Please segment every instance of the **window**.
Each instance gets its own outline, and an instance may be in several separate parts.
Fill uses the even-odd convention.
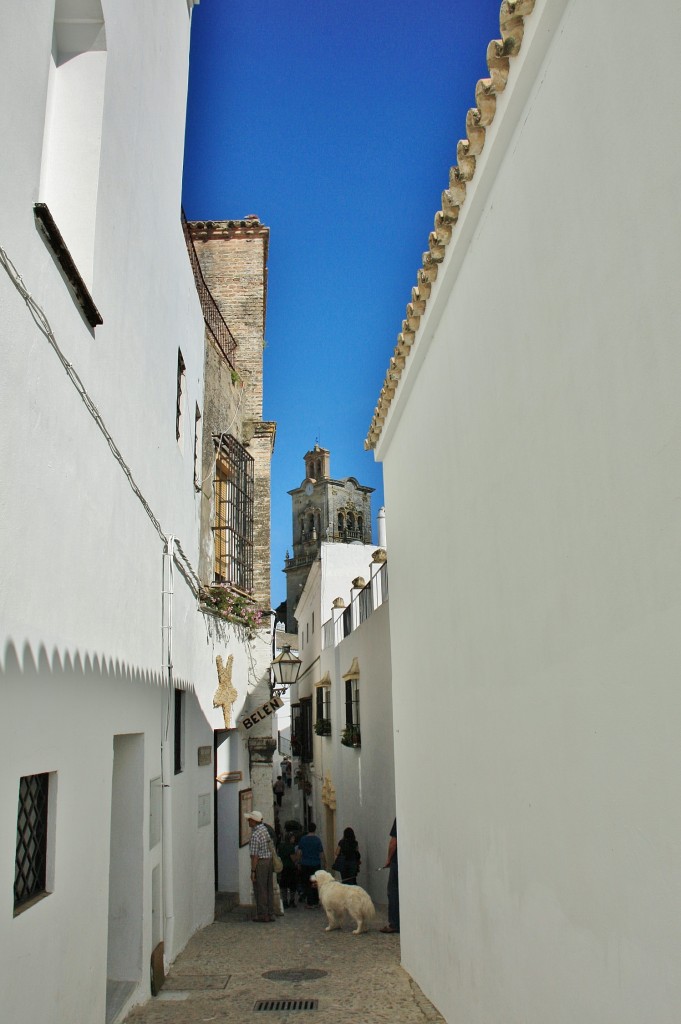
[[[49,774],[45,773],[20,778],[18,807],[14,891],[14,913],[18,913],[38,897],[47,893],[48,855],[48,836]]]
[[[91,290],[93,282],[95,236],[106,70],[106,35],[101,0],[56,0],[54,7],[53,37],[49,76],[39,195],[41,203],[46,204],[87,288]]]
[[[330,707],[330,688],[326,685],[318,685],[315,692],[316,696],[316,708],[315,725],[321,721],[330,721],[331,714]]]
[[[291,706],[291,746],[293,755],[299,757],[301,752],[301,708],[300,703]]]
[[[174,771],[176,775],[180,773],[184,770],[185,756],[185,692],[179,689],[175,689],[174,694]]]
[[[186,369],[183,357],[181,352],[178,348],[177,375],[176,400],[176,438],[179,444],[182,445],[182,434],[186,381]]]
[[[345,715],[346,727],[360,725],[359,686],[359,678],[345,679]]]
[[[201,439],[201,430],[200,426],[201,420],[201,414],[197,403],[195,409],[194,455],[194,487],[196,491],[200,491],[202,483],[200,476],[200,469],[201,461],[200,457]]]
[[[312,634],[314,634],[315,626],[315,614],[313,610],[312,615],[311,623],[312,627]]]
[[[215,499],[213,532],[214,536],[214,579],[216,583],[230,584],[249,592],[253,586],[253,517],[254,461],[247,451],[230,435],[219,435],[214,487]]]
[[[312,698],[301,698],[300,707],[300,757],[303,762],[311,762],[313,758],[312,735]]]

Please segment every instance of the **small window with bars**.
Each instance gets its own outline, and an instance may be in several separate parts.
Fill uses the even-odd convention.
[[[356,726],[360,725],[359,681],[358,678],[345,679],[345,715],[346,727]]]
[[[14,894],[14,910],[15,914],[25,908],[39,896],[46,894],[47,889],[49,773],[21,777],[19,788],[16,847]]]
[[[253,529],[254,461],[251,455],[230,435],[222,435],[215,439],[217,448],[214,488],[214,583],[233,585],[245,591],[251,591],[253,586]]]
[[[181,445],[183,433],[183,419],[185,399],[186,379],[186,366],[180,349],[178,349],[177,373],[176,390],[176,439]]]
[[[174,691],[174,773],[179,774],[184,770],[185,756],[185,692],[176,688]]]
[[[315,695],[316,701],[316,710],[314,728],[317,735],[331,735],[330,687],[323,684],[316,687]]]

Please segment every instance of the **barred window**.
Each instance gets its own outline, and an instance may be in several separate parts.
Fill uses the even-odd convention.
[[[326,720],[330,719],[330,687],[325,685],[318,685],[316,688],[316,717],[315,721]]]
[[[360,726],[359,703],[359,679],[355,678],[345,679],[345,713],[346,727],[355,726]]]
[[[182,354],[180,349],[178,349],[177,373],[176,384],[176,440],[182,444],[184,406],[185,402],[186,380],[186,368]]]
[[[14,892],[14,911],[17,912],[32,899],[46,892],[48,831],[48,815],[49,773],[21,777],[19,789]]]
[[[179,689],[175,688],[174,693],[174,773],[178,774],[184,770],[185,756],[185,692]]]
[[[254,459],[232,436],[222,435],[215,439],[218,449],[216,462],[214,491],[215,495],[214,526],[214,579],[216,583],[232,584],[247,592],[253,588],[253,517]]]

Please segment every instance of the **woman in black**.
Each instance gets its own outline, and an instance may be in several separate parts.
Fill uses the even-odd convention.
[[[334,869],[340,872],[341,880],[344,884],[357,884],[357,875],[360,869],[361,858],[354,831],[351,827],[346,827],[335,851]]]
[[[292,858],[295,851],[295,836],[289,832],[278,846],[278,852],[283,864],[283,868],[278,879],[284,908],[288,909],[296,907],[296,894],[298,883],[298,869]]]

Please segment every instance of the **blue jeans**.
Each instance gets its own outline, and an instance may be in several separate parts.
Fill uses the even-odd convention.
[[[398,865],[392,860],[389,867],[389,876],[387,889],[388,899],[388,915],[389,925],[398,931],[400,930],[399,893]]]

